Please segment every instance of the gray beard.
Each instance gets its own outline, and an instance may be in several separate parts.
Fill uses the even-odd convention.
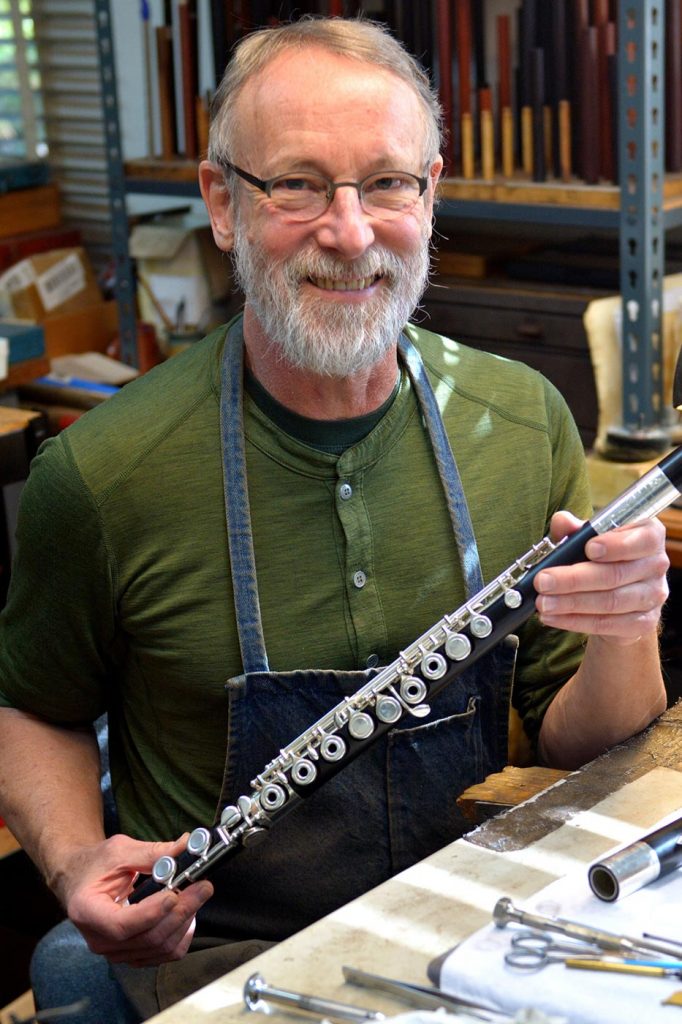
[[[395,346],[400,332],[415,309],[428,282],[429,266],[429,242],[426,230],[420,248],[408,257],[399,257],[383,247],[373,247],[358,260],[350,262],[333,258],[312,246],[291,258],[270,260],[257,243],[248,242],[237,214],[233,255],[236,278],[261,327],[280,357],[293,367],[333,378],[343,378],[371,368]],[[384,279],[375,296],[361,304],[324,301],[301,293],[300,283],[308,278],[357,278],[374,277],[380,274]]]

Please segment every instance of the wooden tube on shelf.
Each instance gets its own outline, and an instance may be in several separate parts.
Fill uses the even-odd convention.
[[[452,28],[450,11],[451,7],[450,0],[437,0],[436,7],[436,14],[438,34],[438,45],[439,79],[438,86],[439,96],[443,113],[443,121],[445,129],[444,147],[445,173],[451,173],[454,159],[453,118],[452,61]]]
[[[498,85],[498,105],[500,121],[500,158],[502,171],[504,178],[512,178],[514,171],[514,123],[511,94],[511,57],[510,34],[510,19],[508,15],[498,15],[497,20]]]
[[[560,179],[564,182],[568,182],[572,175],[572,140],[571,107],[570,101],[566,99],[561,99],[558,104],[559,162]]]
[[[472,33],[471,0],[458,0],[456,7],[456,39],[458,67],[460,125],[460,141],[462,176],[469,179],[473,178],[475,173],[474,152],[474,139],[471,103],[471,73]]]
[[[567,65],[568,50],[567,35],[566,0],[553,0],[551,15],[552,56],[551,60],[554,109],[553,125],[555,133],[553,145],[553,159],[555,176],[564,182],[569,180],[572,170],[572,137],[570,93]]]
[[[616,179],[615,142],[613,127],[613,110],[617,99],[612,93],[609,72],[609,58],[616,54],[616,24],[604,19],[597,26],[597,73],[599,86],[598,93],[599,141],[599,170],[601,179],[612,182]]]
[[[487,87],[479,89],[480,146],[481,154],[481,175],[484,180],[493,181],[495,174],[495,155],[494,130],[491,89]]]
[[[583,123],[582,112],[584,99],[583,92],[583,52],[585,45],[585,34],[589,27],[589,0],[573,0],[571,11],[571,24],[569,31],[572,42],[572,51],[576,56],[576,72],[571,76],[570,87],[570,95],[572,115],[571,122],[571,133],[573,160],[573,170],[579,177],[584,178],[583,160],[585,127]]]
[[[546,179],[545,134],[544,74],[545,70],[545,54],[542,48],[534,47],[531,54],[531,96],[533,152],[533,181],[542,182]]]
[[[597,41],[598,30],[596,26],[588,26],[583,33],[580,60],[580,82],[581,88],[579,113],[581,125],[581,174],[586,184],[597,184],[599,180],[599,126],[596,99],[599,87]]]
[[[535,48],[537,21],[537,10],[535,0],[523,0],[519,13],[519,31],[520,35],[519,48],[521,140],[521,162],[524,173],[532,177],[534,173],[535,162],[534,155],[534,122],[531,93],[532,85],[532,53]],[[541,159],[545,160],[543,152]]]
[[[178,8],[179,35],[182,73],[181,84],[185,141],[185,154],[188,159],[196,159],[198,155],[197,125],[196,121],[197,71],[197,51],[196,12],[188,0],[179,0]]]
[[[171,159],[177,155],[177,142],[174,100],[173,67],[173,52],[172,29],[170,25],[163,25],[155,28],[157,60],[157,73],[160,119],[161,155],[163,159]]]

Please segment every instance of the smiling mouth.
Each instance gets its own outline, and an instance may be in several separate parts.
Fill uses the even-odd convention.
[[[360,291],[369,288],[382,277],[381,273],[369,276],[355,279],[338,279],[323,277],[315,278],[310,276],[307,278],[308,282],[319,288],[327,290],[344,291]]]

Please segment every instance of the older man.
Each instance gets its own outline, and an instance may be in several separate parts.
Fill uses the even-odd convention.
[[[216,809],[236,798],[276,752],[438,620],[547,532],[568,533],[590,510],[578,435],[558,394],[537,373],[406,325],[425,287],[435,191],[441,171],[438,105],[421,70],[389,35],[369,22],[319,19],[256,33],[241,43],[218,92],[209,156],[199,172],[217,246],[233,255],[246,299],[244,316],[138,381],[45,446],[34,465],[20,516],[19,549],[0,647],[0,791],[4,814],[93,951],[113,963],[147,968],[132,987],[170,991],[171,999],[295,930],[462,833],[455,794],[505,763],[514,645],[505,643],[465,672],[439,698],[428,720],[395,729],[273,830],[268,842],[232,861],[210,881],[125,904],[134,876],[184,842],[161,842],[214,819]],[[586,563],[539,574],[537,616],[522,629],[512,700],[541,759],[556,765],[578,765],[649,723],[666,705],[656,646],[659,611],[666,596],[664,531],[656,521],[591,540]],[[105,839],[99,787],[99,763],[89,724],[105,710],[109,715],[112,776],[122,834]],[[156,1009],[141,995],[134,1020]],[[85,978],[84,945],[75,990]]]

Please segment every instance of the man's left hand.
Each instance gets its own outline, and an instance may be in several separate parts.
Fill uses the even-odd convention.
[[[650,519],[641,523],[615,529],[590,540],[586,546],[587,561],[541,571],[534,581],[539,595],[535,603],[541,620],[547,626],[595,635],[624,646],[634,643],[646,634],[655,633],[658,628],[662,607],[668,596],[667,573],[669,562],[665,549],[665,528],[658,519]],[[558,511],[551,520],[551,536],[555,540],[574,532],[582,523],[570,513]]]

